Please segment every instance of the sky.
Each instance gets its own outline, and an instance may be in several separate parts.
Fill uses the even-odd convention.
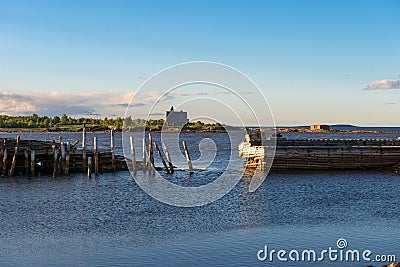
[[[209,0],[131,1],[38,1],[0,0],[0,114],[21,115],[36,113],[40,115],[59,115],[66,113],[71,116],[106,117],[124,116],[126,107],[144,81],[165,68],[181,63],[193,61],[210,61],[225,64],[241,71],[257,84],[270,106],[276,125],[305,125],[315,123],[340,124],[351,124],[367,126],[399,126],[400,96],[400,18],[398,14],[400,2],[383,0],[269,1],[213,1]],[[188,111],[189,117],[201,117],[202,105],[193,105]],[[151,104],[159,97],[156,92],[149,92],[146,104]],[[176,95],[169,98],[167,104],[178,104],[182,100]],[[229,124],[230,114],[219,118]],[[218,108],[210,107],[211,111],[218,113]]]

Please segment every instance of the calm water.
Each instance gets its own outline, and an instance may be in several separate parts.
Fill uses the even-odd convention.
[[[193,208],[180,208],[166,205],[151,198],[136,185],[129,172],[122,172],[115,174],[104,174],[90,180],[81,174],[53,179],[45,176],[32,179],[21,177],[14,179],[6,178],[0,179],[0,266],[364,266],[365,262],[357,263],[330,262],[316,263],[297,263],[261,262],[257,260],[257,252],[266,245],[274,249],[296,250],[311,249],[319,250],[336,247],[336,239],[346,238],[350,249],[371,250],[376,254],[394,254],[400,259],[399,243],[400,237],[400,176],[391,173],[383,174],[372,173],[270,174],[258,191],[251,193],[247,192],[248,182],[245,178],[228,194],[219,200],[206,206]],[[189,177],[186,172],[177,172],[170,178],[176,182],[184,181],[188,186],[197,186],[213,180],[227,165],[230,142],[223,134],[187,134],[180,137],[189,143],[195,167],[205,168],[207,164],[202,155],[209,153],[215,155],[215,162],[204,171],[196,173]],[[21,138],[57,139],[59,134],[45,133],[21,134]],[[103,149],[107,149],[109,138],[105,133],[95,133]],[[75,133],[62,133],[63,139],[73,141],[81,136]],[[117,149],[121,154],[121,136],[116,135]],[[238,174],[242,169],[242,160],[236,157],[231,159],[238,162]],[[232,141],[235,145],[243,138],[237,135]],[[17,135],[1,133],[0,137]],[[92,138],[94,134],[88,133],[88,140]],[[373,138],[396,137],[391,135]],[[176,165],[184,164],[178,160]]]

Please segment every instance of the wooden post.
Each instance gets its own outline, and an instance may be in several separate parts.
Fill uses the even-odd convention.
[[[61,145],[62,141],[62,136],[59,136],[59,142]]]
[[[132,163],[132,169],[134,173],[135,176],[136,174],[137,169],[136,162],[136,158],[134,146],[133,138],[134,137],[130,136],[130,143]]]
[[[153,143],[155,148],[156,149],[159,156],[165,169],[167,170],[165,171],[169,174],[170,172],[166,163],[160,150],[156,142]]]
[[[30,152],[26,149],[24,150],[25,164],[25,173],[28,174],[29,174],[29,153],[27,152]]]
[[[85,149],[86,141],[86,129],[85,124],[83,124],[82,135],[82,149]]]
[[[69,175],[70,158],[70,153],[68,150],[66,153],[66,160],[64,173],[65,175]]]
[[[69,175],[69,167],[70,163],[69,165],[70,156],[71,146],[69,142],[66,142],[66,149],[65,162],[65,166],[64,173],[65,175]]]
[[[55,145],[53,145],[53,151],[54,161],[53,166],[54,164],[53,173],[53,178],[55,178],[57,174],[58,166],[58,147],[57,149]]]
[[[94,164],[95,174],[97,177],[98,173],[98,169],[99,165],[98,167],[99,162],[98,161],[98,156],[97,141],[97,137],[94,137]]]
[[[16,141],[16,145],[14,151],[14,153],[11,166],[9,172],[9,176],[13,176],[14,174],[15,167],[16,163],[18,150],[19,146],[20,136],[17,136]]]
[[[60,165],[61,171],[65,173],[65,168],[66,154],[66,150],[65,145],[61,140],[60,144],[61,148],[61,154],[60,163],[61,163]],[[60,137],[61,139],[61,136]]]
[[[113,173],[115,170],[115,161],[114,146],[114,131],[112,128],[110,133],[111,149],[111,153],[112,167]]]
[[[3,176],[6,176],[7,172],[8,154],[7,148],[4,148],[3,159]]]
[[[147,157],[146,152],[146,146],[145,139],[144,137],[142,141],[143,141],[142,157],[143,167],[143,171],[145,171],[147,167],[146,160]]]
[[[84,172],[86,165],[86,129],[85,124],[83,124],[82,137],[82,168]]]
[[[36,166],[35,159],[35,150],[31,150],[31,174],[32,176],[35,175],[35,164]]]
[[[174,173],[174,168],[171,160],[170,155],[167,149],[167,147],[165,143],[163,143],[163,149],[166,156],[167,161],[169,165],[170,171],[172,173]]]
[[[74,149],[75,149],[76,146],[79,142],[79,140],[75,140],[77,141],[74,141],[74,144],[73,142],[71,146],[73,150]]]
[[[1,156],[4,157],[4,148],[1,148]],[[4,168],[3,167],[3,160],[1,160],[0,163],[0,169]]]
[[[82,169],[85,170],[86,166],[86,161],[87,159],[86,154],[86,150],[83,150],[82,153]]]
[[[87,161],[88,160],[87,168],[88,166],[87,173],[89,180],[91,177],[91,169],[92,161],[92,157],[88,157]]]
[[[190,157],[186,144],[186,142],[184,141],[182,142],[186,157],[187,160],[190,173],[193,173],[194,171]]]
[[[149,132],[149,141],[148,145],[149,167],[149,171],[153,172],[154,166],[155,168],[154,163],[154,159],[152,145],[152,138]]]

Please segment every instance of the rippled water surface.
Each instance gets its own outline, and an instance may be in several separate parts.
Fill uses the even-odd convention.
[[[219,200],[203,207],[181,208],[166,205],[151,198],[136,184],[128,171],[112,174],[103,174],[89,180],[83,175],[78,174],[54,179],[44,176],[31,179],[27,177],[5,178],[0,179],[0,266],[362,266],[366,263],[323,262],[317,263],[297,263],[261,262],[257,260],[257,252],[266,245],[274,249],[311,249],[320,250],[336,246],[336,239],[346,238],[350,248],[359,250],[370,249],[376,254],[396,254],[400,260],[399,242],[400,238],[400,176],[393,173],[304,173],[300,174],[282,173],[271,173],[258,191],[248,193],[249,180],[244,179],[228,194]],[[196,186],[214,179],[216,174],[224,170],[227,163],[230,143],[225,135],[201,134],[180,136],[189,143],[195,165],[205,169],[207,162],[202,160],[201,153],[214,153],[216,161],[205,170],[189,176],[186,172],[178,172],[170,179],[183,180],[190,186]],[[59,134],[38,133],[34,134],[21,134],[21,138],[57,139]],[[96,133],[103,149],[108,149],[109,139],[107,134]],[[81,136],[76,133],[62,133],[63,139],[73,141]],[[237,173],[242,172],[242,161],[237,156],[231,160],[237,161]],[[198,151],[198,145],[205,137],[215,141],[201,144],[202,152]],[[120,142],[121,138],[117,133],[117,152],[122,153]],[[234,148],[241,140],[242,136],[233,138]],[[13,136],[17,134],[1,134],[0,137]],[[95,135],[88,133],[88,141]]]

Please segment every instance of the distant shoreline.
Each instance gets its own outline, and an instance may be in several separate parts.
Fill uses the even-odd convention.
[[[400,131],[395,131],[375,130],[354,129],[342,130],[337,129],[323,130],[313,130],[306,128],[277,128],[276,131],[278,133],[286,133],[290,132],[305,133],[325,133],[330,134],[328,133],[345,134],[383,134],[381,133],[388,134],[399,134],[400,136]]]
[[[356,129],[340,130],[336,129],[324,130],[311,130],[307,128],[287,127],[277,127],[276,130],[277,133],[309,133],[332,134],[398,134],[400,137],[400,131],[371,130]],[[57,128],[0,128],[0,133],[33,133],[46,132],[63,133],[82,132],[82,128],[74,130],[70,130]],[[182,133],[225,133],[228,131],[221,129],[200,129],[196,130],[192,129],[187,129],[179,131]],[[111,130],[111,128],[101,127],[87,127],[86,130],[88,132],[107,132]],[[146,130],[146,132],[156,133],[160,133],[160,130],[156,130],[150,131]],[[166,130],[163,132],[171,133],[178,132],[173,130]],[[114,129],[115,132],[122,132],[122,129]]]
[[[82,132],[82,127],[81,129],[73,130],[60,129],[36,128],[0,128],[0,133],[39,133],[43,132],[44,133],[65,133]],[[185,133],[225,133],[228,131],[220,129],[216,130],[204,129],[195,130],[191,129],[185,129],[180,131],[180,132]],[[88,132],[108,132],[112,129],[116,132],[121,132],[124,130],[116,128],[94,128],[87,127],[86,130]],[[156,130],[150,131],[146,130],[146,132],[157,133],[161,133],[161,131],[160,130]],[[162,132],[169,132],[173,133],[179,131],[167,130],[166,130]],[[141,131],[137,131],[135,132],[139,132]]]

